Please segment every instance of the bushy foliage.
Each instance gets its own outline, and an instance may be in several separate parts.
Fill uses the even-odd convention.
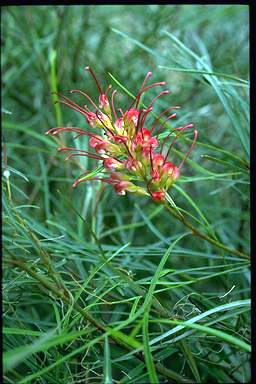
[[[3,170],[2,185],[3,207],[3,259],[4,383],[99,383],[250,382],[250,284],[249,261],[250,238],[249,215],[249,73],[248,6],[230,5],[84,5],[80,6],[11,6],[2,8],[2,64]],[[180,105],[176,119],[168,120],[159,134],[162,141],[176,128],[192,122],[199,134],[195,147],[184,165],[181,175],[169,189],[167,203],[153,201],[150,197],[130,195],[118,196],[111,187],[89,179],[72,190],[73,181],[86,170],[95,170],[95,158],[75,157],[64,163],[63,153],[55,151],[60,141],[43,134],[51,128],[74,126],[84,129],[87,123],[82,115],[58,103],[54,92],[79,89],[98,102],[98,91],[93,81],[83,69],[88,65],[93,69],[105,90],[110,83],[118,92],[118,103],[124,111],[139,91],[146,73],[152,70],[154,82],[165,81],[172,93],[156,100],[152,121],[171,105]],[[180,163],[193,141],[193,135],[185,134],[170,153],[173,164]],[[61,137],[63,145],[88,150],[90,137],[84,136],[77,138],[64,132]],[[152,98],[158,93],[150,89]]]

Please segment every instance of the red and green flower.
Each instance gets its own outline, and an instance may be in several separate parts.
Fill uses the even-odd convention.
[[[110,87],[104,93],[101,88],[91,67],[85,67],[94,78],[99,91],[99,105],[95,104],[87,94],[79,90],[70,90],[69,93],[78,93],[86,98],[93,111],[86,106],[81,106],[59,93],[59,101],[82,114],[85,118],[88,128],[66,127],[52,128],[46,134],[55,135],[64,131],[72,131],[76,133],[76,138],[85,135],[90,136],[89,145],[92,151],[74,148],[59,148],[59,151],[72,151],[68,158],[75,156],[87,156],[102,162],[101,175],[92,175],[88,177],[89,171],[85,172],[73,183],[73,187],[88,180],[98,180],[112,185],[118,195],[124,195],[129,192],[146,196],[150,196],[156,201],[164,200],[166,192],[179,177],[181,168],[197,140],[198,132],[194,130],[194,140],[189,150],[178,167],[170,161],[171,149],[178,137],[182,135],[184,130],[193,126],[191,123],[183,127],[173,129],[163,140],[159,140],[159,133],[153,133],[159,124],[162,128],[168,120],[176,117],[176,113],[169,112],[178,108],[178,106],[170,107],[162,112],[149,128],[146,121],[153,108],[155,102],[160,96],[171,93],[167,90],[162,91],[154,97],[146,109],[141,109],[139,105],[142,94],[153,88],[165,86],[167,82],[159,82],[146,86],[147,79],[152,76],[152,72],[148,72],[136,97],[125,113],[120,109],[120,116],[117,116],[114,100],[117,91],[112,91],[111,102],[108,95]],[[175,136],[166,151],[167,141],[171,135]]]

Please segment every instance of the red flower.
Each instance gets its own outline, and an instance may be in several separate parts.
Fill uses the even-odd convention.
[[[91,67],[86,67],[93,77],[100,93],[98,107],[86,93],[78,90],[66,91],[72,93],[77,93],[87,99],[94,110],[89,110],[88,106],[80,106],[63,95],[59,95],[59,101],[84,115],[89,127],[98,133],[75,127],[66,127],[54,128],[45,133],[54,135],[64,131],[74,131],[78,136],[85,135],[90,136],[89,145],[96,153],[70,148],[60,148],[59,150],[70,150],[79,152],[68,156],[68,158],[75,156],[87,156],[102,161],[104,169],[103,174],[107,177],[86,177],[80,176],[72,186],[76,187],[79,183],[89,180],[99,180],[113,185],[117,194],[121,195],[130,192],[152,197],[156,201],[161,201],[165,199],[165,193],[180,176],[180,170],[192,150],[199,134],[194,130],[194,141],[181,163],[178,167],[168,160],[174,143],[183,133],[188,128],[192,128],[192,124],[174,129],[159,143],[158,136],[160,132],[154,135],[153,132],[159,123],[163,127],[168,120],[175,118],[176,114],[170,114],[171,110],[179,108],[178,106],[170,107],[161,113],[148,130],[145,126],[146,120],[153,108],[154,103],[160,96],[171,93],[167,90],[163,91],[154,97],[146,109],[139,109],[139,102],[142,94],[153,88],[166,85],[166,82],[160,82],[145,86],[148,79],[153,73],[148,72],[138,94],[125,113],[121,112],[121,116],[117,116],[114,104],[115,91],[113,91],[110,104],[107,94],[110,88],[103,92]],[[163,152],[172,133],[174,137],[164,156]]]

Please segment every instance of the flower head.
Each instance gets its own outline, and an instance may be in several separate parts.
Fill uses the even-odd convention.
[[[150,128],[145,121],[152,110],[155,102],[159,97],[171,91],[165,90],[160,92],[151,101],[147,109],[140,109],[139,105],[142,94],[153,88],[165,86],[166,82],[154,83],[146,86],[148,78],[152,76],[152,72],[148,72],[138,93],[128,109],[118,117],[115,109],[114,102],[116,91],[112,92],[111,103],[108,97],[109,87],[103,92],[95,75],[90,67],[86,67],[94,79],[99,92],[99,105],[97,106],[87,94],[78,90],[71,90],[66,92],[77,93],[86,98],[93,111],[89,109],[87,105],[81,106],[59,93],[59,102],[67,105],[84,116],[90,130],[74,127],[60,127],[49,130],[46,134],[54,135],[64,131],[74,131],[78,136],[85,135],[90,136],[89,145],[93,152],[71,148],[58,148],[62,151],[67,150],[76,151],[80,153],[71,153],[68,158],[79,155],[86,156],[102,161],[104,177],[85,177],[80,176],[74,183],[73,188],[84,181],[93,180],[98,180],[112,185],[118,195],[124,195],[128,192],[152,197],[156,201],[164,200],[165,193],[180,176],[180,170],[193,148],[199,132],[194,131],[194,141],[179,166],[175,166],[169,159],[172,148],[177,138],[181,136],[186,128],[192,128],[192,124],[173,129],[161,142],[159,138],[159,131],[154,134],[155,127],[160,124],[162,128],[168,120],[177,116],[169,111],[179,108],[178,106],[170,107],[161,113],[154,121]],[[167,144],[171,136],[172,142]]]

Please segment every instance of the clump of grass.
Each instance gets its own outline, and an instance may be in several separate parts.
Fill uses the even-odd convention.
[[[248,8],[244,6],[123,6],[40,7],[4,7],[2,17],[3,45],[3,176],[2,180],[3,212],[3,247],[4,383],[91,383],[238,382],[250,382],[250,285],[249,260],[243,256],[249,254],[249,237],[248,34]],[[153,70],[157,80],[168,80],[174,93],[155,106],[161,110],[173,103],[182,105],[182,113],[177,114],[176,127],[192,120],[199,131],[199,140],[176,187],[171,189],[170,196],[180,210],[188,212],[195,227],[227,248],[220,248],[204,239],[191,235],[186,226],[161,206],[157,206],[148,199],[130,196],[118,197],[108,187],[103,191],[95,181],[72,191],[72,182],[81,172],[80,168],[92,169],[95,165],[92,159],[80,163],[64,162],[53,140],[42,134],[52,127],[71,123],[83,127],[85,123],[79,115],[52,104],[50,91],[74,88],[89,90],[95,100],[93,83],[82,73],[86,64],[92,65],[104,82],[112,83],[119,91],[121,104],[128,104],[147,70]],[[172,154],[179,160],[181,152],[178,147]]]

